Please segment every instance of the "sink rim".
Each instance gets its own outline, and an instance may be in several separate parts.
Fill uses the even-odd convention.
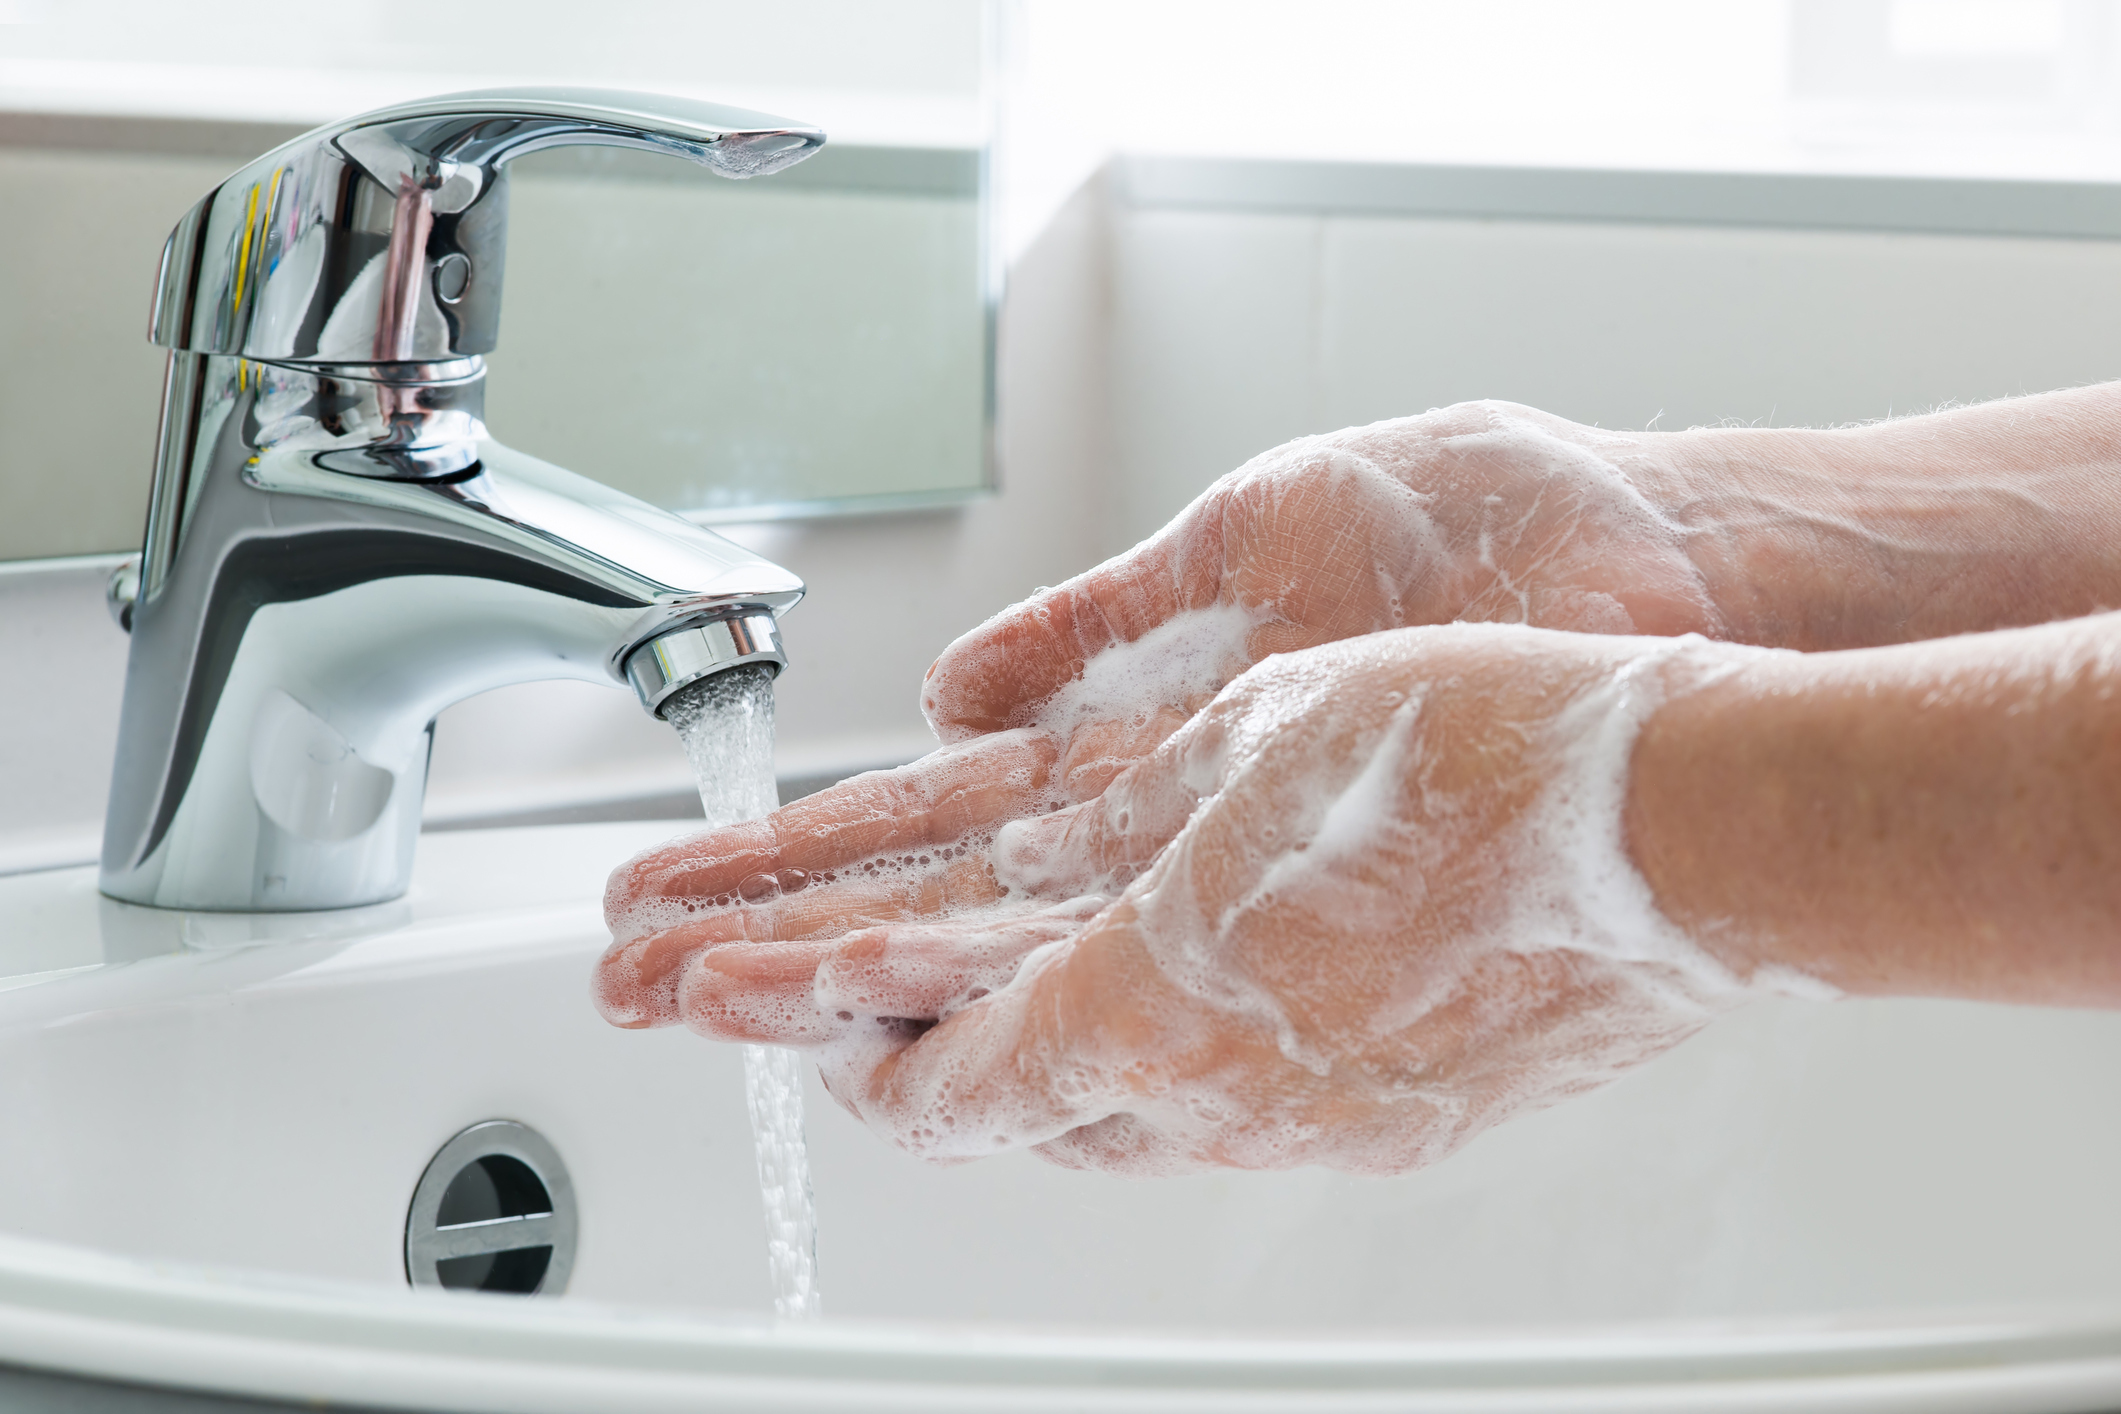
[[[517,919],[557,920],[564,915],[600,931],[604,884],[610,869],[640,850],[697,832],[681,820],[576,823],[454,831],[422,836],[408,894],[396,900],[356,908],[279,913],[210,912],[153,908],[109,899],[98,892],[95,866],[75,866],[0,875],[0,993],[42,992],[51,982],[93,1007],[92,990],[143,961],[180,960],[167,982],[238,952],[280,952],[292,959],[306,946],[359,958],[379,958],[407,948],[437,956],[436,940]],[[0,1006],[0,1026],[22,1007],[66,1007],[68,1000],[16,996]]]
[[[1197,1409],[1204,1396],[1258,1410],[1486,1405],[1620,1411],[1657,1407],[1771,1407],[1858,1411],[1953,1408],[2064,1409],[2121,1396],[2121,1303],[1911,1320],[1641,1323],[1564,1331],[1414,1333],[1407,1336],[1285,1337],[1097,1333],[860,1319],[800,1325],[592,1304],[381,1290],[346,1283],[139,1259],[0,1233],[0,1362],[80,1376],[257,1397],[450,1410],[669,1410],[732,1406],[857,1410],[1092,1403],[1113,1409]]]

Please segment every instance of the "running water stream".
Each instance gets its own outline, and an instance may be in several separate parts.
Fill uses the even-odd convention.
[[[767,1230],[769,1264],[776,1313],[783,1318],[813,1318],[821,1312],[816,1276],[815,1213],[807,1165],[801,1059],[793,1049],[747,1044],[742,1048],[747,1097]],[[763,665],[748,665],[718,672],[677,692],[662,714],[678,732],[696,777],[708,827],[718,827],[761,817],[778,807],[773,761],[773,670]]]

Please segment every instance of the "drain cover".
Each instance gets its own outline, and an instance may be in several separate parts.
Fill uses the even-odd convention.
[[[513,1121],[491,1120],[470,1126],[446,1143],[430,1162],[416,1187],[405,1227],[405,1271],[412,1286],[534,1295],[558,1295],[565,1289],[576,1245],[577,1217],[572,1186],[556,1150],[536,1131]]]

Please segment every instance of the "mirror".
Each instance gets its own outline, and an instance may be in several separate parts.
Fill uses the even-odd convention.
[[[992,332],[983,93],[988,16],[979,0],[912,0],[886,7],[842,0],[766,9],[720,0],[677,6],[613,0],[589,29],[559,0],[470,0],[452,15],[479,46],[411,53],[388,37],[421,32],[430,16],[411,0],[345,0],[330,16],[245,47],[153,0],[97,0],[44,24],[1,27],[0,209],[17,215],[0,232],[0,562],[132,551],[140,542],[165,358],[142,334],[161,243],[182,212],[238,165],[319,122],[425,94],[507,84],[571,84],[678,92],[820,124],[831,140],[812,160],[761,181],[729,181],[677,160],[598,149],[552,150],[514,163],[507,293],[488,385],[487,424],[507,444],[702,520],[750,520],[950,504],[991,485]]]
[[[683,162],[608,149],[558,148],[513,163],[510,248],[500,347],[488,359],[487,421],[501,440],[663,506],[710,520],[825,513],[951,501],[986,487],[991,361],[979,152],[829,144],[816,155],[770,178],[735,183]]]

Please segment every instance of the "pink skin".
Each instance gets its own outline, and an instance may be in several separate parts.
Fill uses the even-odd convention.
[[[1231,474],[1143,546],[1010,610],[954,644],[929,671],[923,703],[940,737],[958,745],[905,768],[857,778],[761,821],[650,851],[614,871],[605,900],[616,944],[598,971],[599,1008],[622,1027],[676,1022],[676,973],[699,953],[739,941],[778,942],[825,936],[970,900],[982,886],[961,868],[947,888],[846,878],[848,868],[952,845],[975,852],[1009,820],[1098,796],[1115,776],[1150,753],[1205,705],[1212,691],[1173,702],[1119,702],[1058,734],[1031,726],[1038,704],[1079,675],[1086,659],[1190,609],[1237,604],[1257,620],[1235,672],[1270,655],[1409,624],[1522,619],[1553,626],[1667,633],[1714,630],[1717,620],[1674,528],[1662,523],[1616,463],[1642,460],[1633,441],[1511,405],[1472,405],[1290,444]],[[748,880],[799,869],[810,890],[798,904],[728,914]]]
[[[616,871],[606,900],[616,942],[598,971],[598,1005],[618,1025],[687,1024],[706,1036],[813,1046],[840,1101],[897,1144],[946,1161],[1027,1143],[1057,1162],[1143,1172],[1306,1163],[1385,1171],[1431,1161],[1496,1119],[1592,1085],[1684,1037],[1725,1004],[1680,979],[1566,947],[1519,953],[1494,941],[1525,859],[1521,821],[1552,778],[1557,714],[1644,649],[1598,634],[1692,633],[1806,648],[1858,646],[2049,619],[2121,601],[2121,491],[2121,395],[2096,388],[1845,432],[1608,434],[1507,405],[1474,405],[1290,444],[1233,473],[1146,544],[982,625],[930,669],[923,704],[948,749],[902,770],[857,778],[757,822],[651,851]],[[2010,732],[2054,731],[2039,690],[1936,735],[1932,672],[1999,673],[1977,653],[1950,668],[1920,645],[1880,657],[1783,658],[1666,706],[1644,731],[1626,816],[1629,843],[1662,908],[1738,978],[1786,964],[1860,990],[1985,995],[1923,971],[1951,949],[1961,977],[1999,975],[1965,962],[1976,943],[1914,933],[1898,951],[1877,941],[1896,903],[1854,887],[1797,920],[1769,916],[1789,877],[1923,878],[1920,860],[1863,863],[1853,845],[1822,861],[1803,836],[1839,790],[1875,824],[1873,795],[1956,768],[1970,740],[2004,760]],[[1041,707],[1097,654],[1197,608],[1238,605],[1254,624],[1223,691],[1162,702],[1118,701],[1065,725],[1041,722]],[[1315,840],[1316,809],[1394,731],[1419,761],[1394,778],[1389,816],[1420,827],[1321,871],[1267,874]],[[1971,887],[1982,828],[2049,840],[2008,813],[2008,783],[1966,787],[1969,817],[1941,821],[1959,864],[1937,887]],[[2069,996],[2106,957],[2079,925],[2067,956],[2018,942],[2011,972],[2031,997]],[[1867,783],[1867,757],[1838,756],[1801,810],[1776,793],[1799,757],[1869,733],[1899,775]],[[1747,754],[1717,723],[1744,719],[1754,742],[1796,741],[1742,780],[1723,767]],[[1526,622],[1573,633],[1391,631],[1460,620]],[[2074,840],[2104,827],[2096,798],[2066,811]],[[2002,881],[1990,893],[2036,921],[2046,904]],[[2104,896],[2060,901],[2073,919],[2111,919]],[[1720,802],[1752,789],[1764,802],[1741,825]],[[2086,791],[2106,782],[2057,772],[2041,789]],[[2044,986],[2023,982],[2024,958],[2052,958]],[[2061,650],[2011,641],[1996,662]],[[1846,683],[1907,682],[1899,696]]]
[[[1501,1117],[1572,1094],[1685,1038],[1719,1005],[1663,963],[1621,963],[1587,948],[1517,952],[1504,945],[1517,869],[1505,861],[1563,758],[1554,715],[1656,641],[1531,632],[1499,627],[1406,629],[1276,657],[1245,675],[1098,799],[1017,823],[1002,838],[1002,872],[1036,884],[939,922],[911,921],[783,945],[726,945],[693,954],[678,990],[682,1020],[704,1036],[817,1047],[831,1092],[870,1126],[916,1154],[949,1161],[1029,1144],[1056,1162],[1141,1172],[1314,1163],[1387,1173],[1435,1160]],[[1331,852],[1319,841],[1319,791],[1346,794],[1379,753],[1390,753],[1375,825],[1355,848]],[[1283,848],[1266,821],[1294,825]]]

